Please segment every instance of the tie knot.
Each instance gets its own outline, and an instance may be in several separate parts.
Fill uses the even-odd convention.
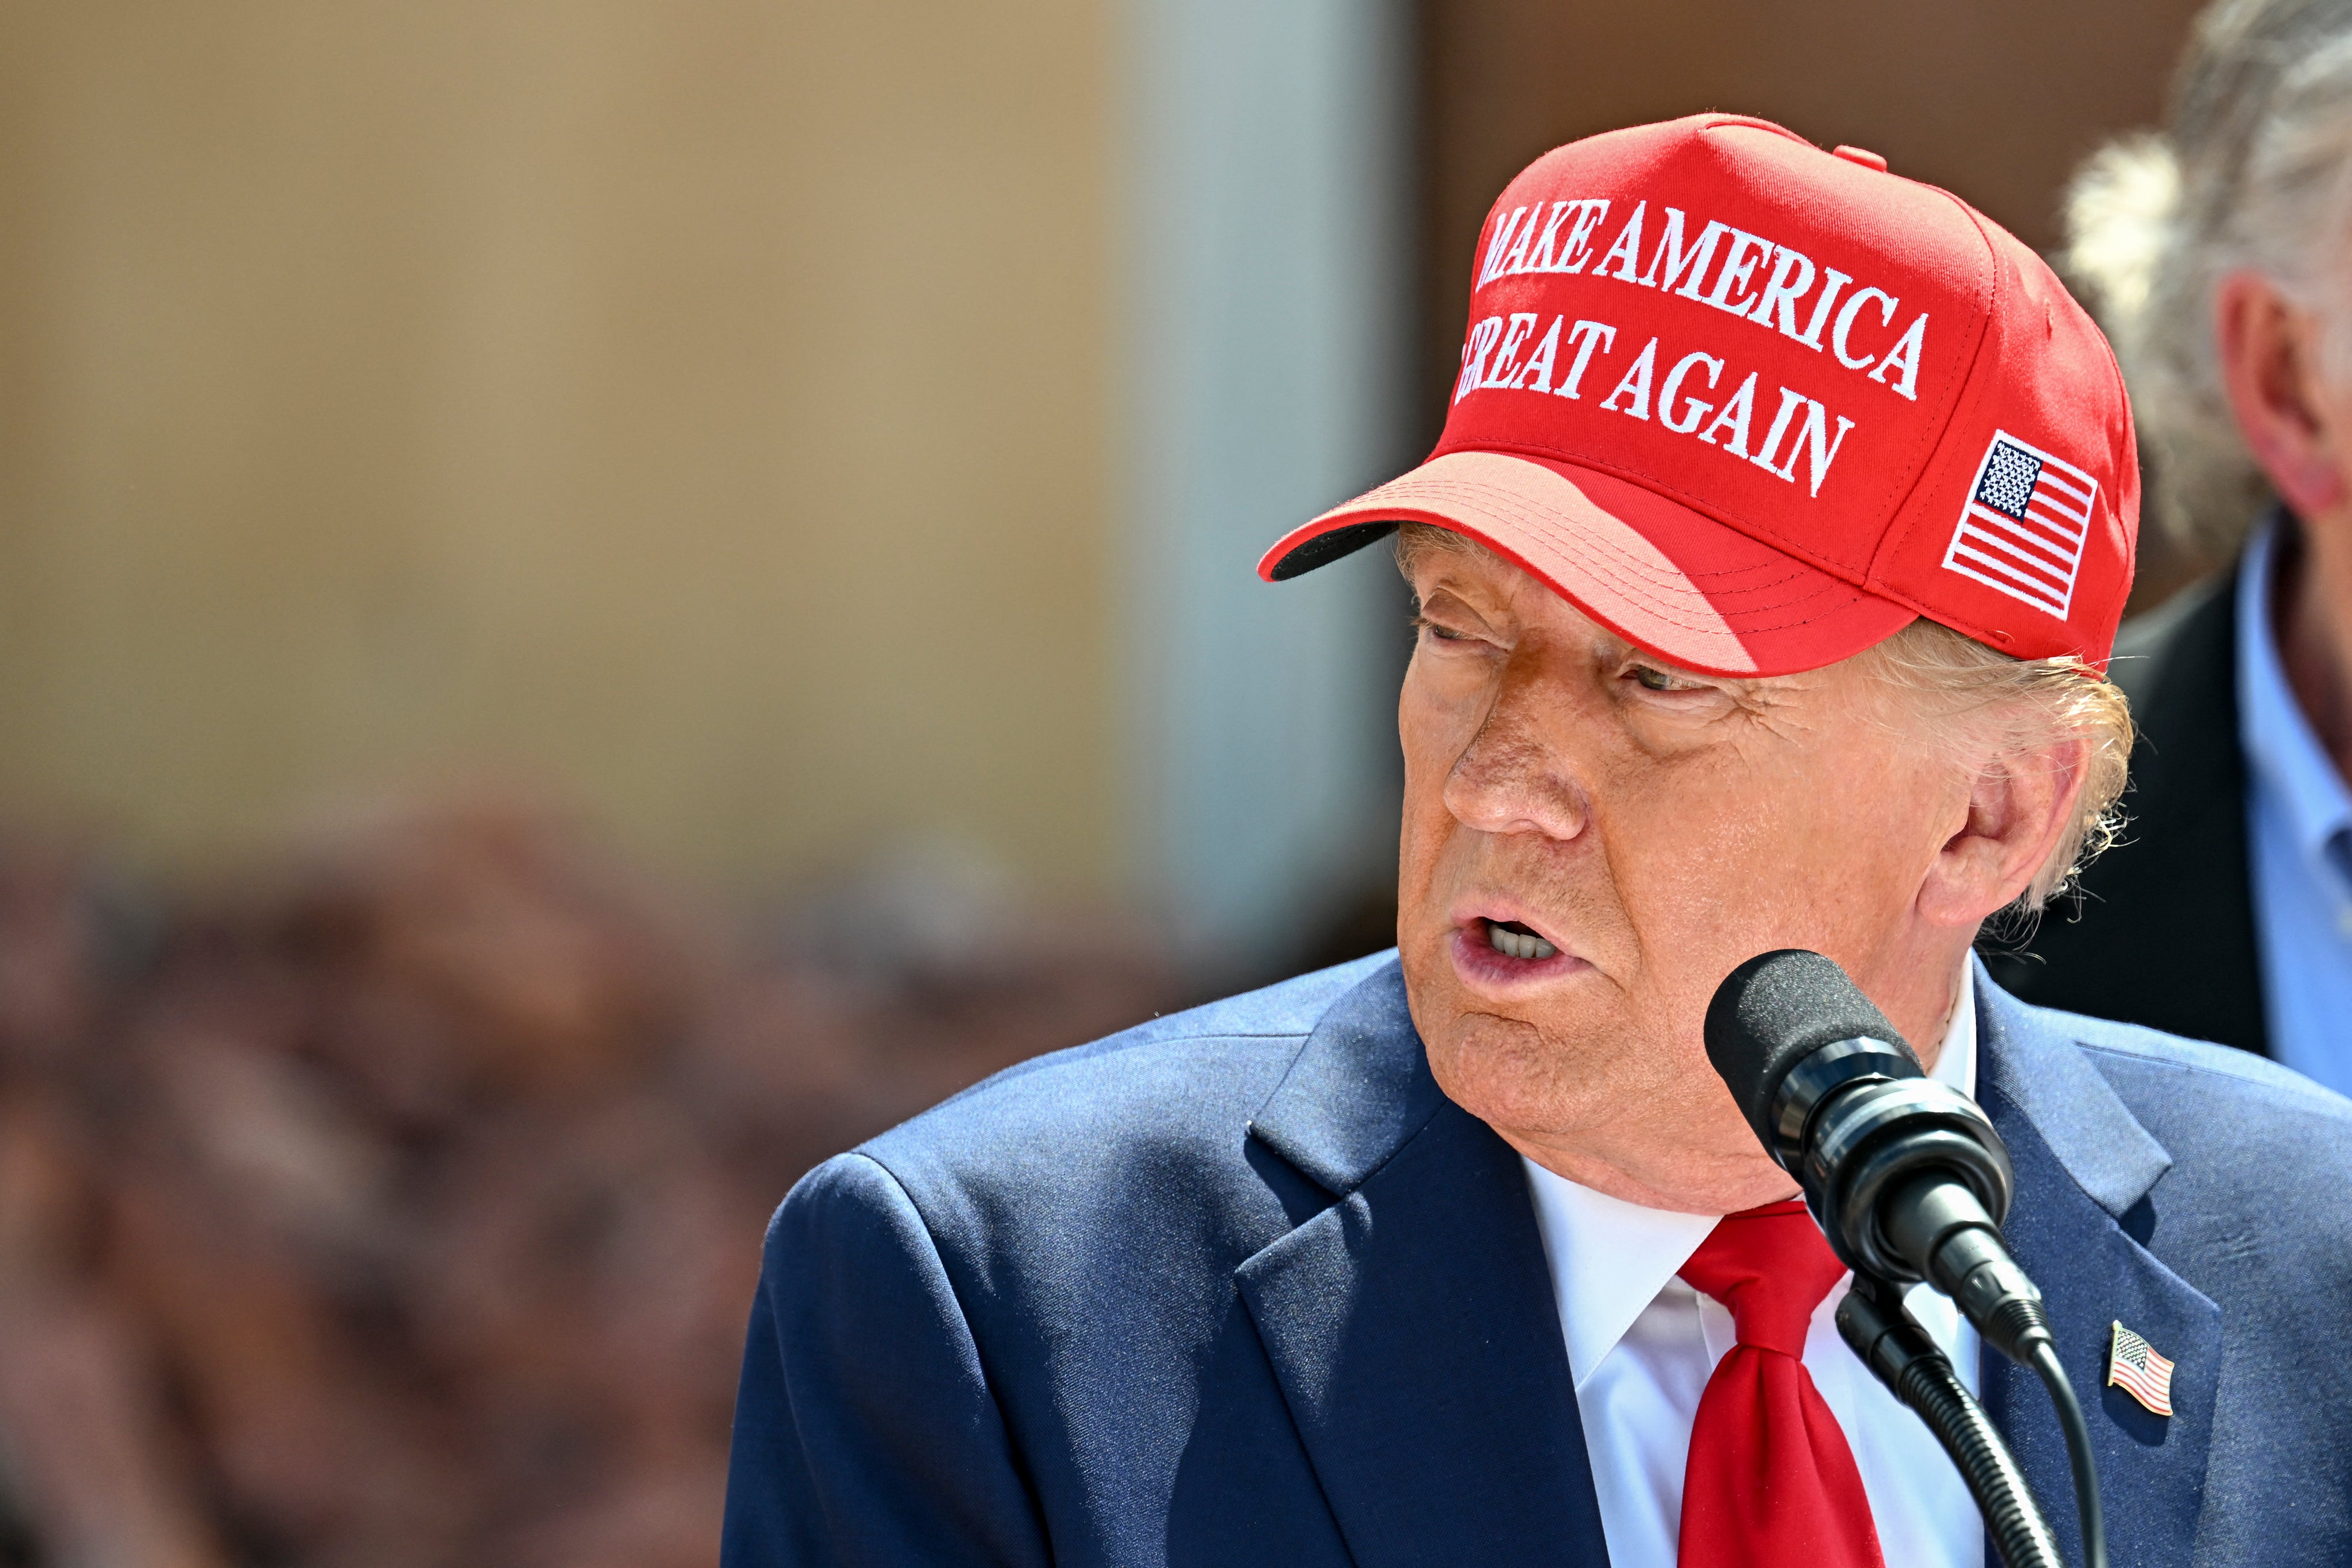
[[[1801,1200],[1790,1200],[1725,1216],[1678,1272],[1688,1284],[1729,1309],[1738,1344],[1778,1352],[1801,1360],[1811,1315],[1845,1271]]]

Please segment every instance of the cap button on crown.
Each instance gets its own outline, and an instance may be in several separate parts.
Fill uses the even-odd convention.
[[[1832,150],[1834,156],[1878,172],[1886,172],[1889,163],[1882,154],[1856,146],[1841,144]]]

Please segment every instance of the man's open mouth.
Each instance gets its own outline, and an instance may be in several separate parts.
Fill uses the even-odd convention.
[[[1485,923],[1487,942],[1495,950],[1510,957],[1525,960],[1543,960],[1555,956],[1559,949],[1518,921],[1498,921],[1488,920]]]

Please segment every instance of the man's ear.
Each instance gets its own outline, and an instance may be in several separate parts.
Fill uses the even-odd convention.
[[[2251,452],[2289,509],[2304,518],[2318,515],[2342,503],[2352,488],[2346,470],[2347,432],[2329,426],[2317,393],[2319,325],[2287,300],[2272,281],[2253,272],[2240,271],[2226,275],[2216,289],[2214,308],[2217,348],[2223,384],[2237,422]]]
[[[2076,809],[2089,757],[2087,742],[2073,740],[2042,753],[1992,758],[1978,774],[1969,795],[1966,821],[1938,850],[1921,888],[1916,907],[1921,917],[1935,925],[1971,930],[2023,894],[2056,848]]]

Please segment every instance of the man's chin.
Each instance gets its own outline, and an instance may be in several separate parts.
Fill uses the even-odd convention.
[[[1467,1111],[1498,1129],[1556,1130],[1582,1121],[1594,1090],[1609,1081],[1576,1032],[1542,1026],[1508,1010],[1489,1010],[1480,999],[1455,990],[1425,1009],[1416,1003],[1412,1008],[1433,1077],[1447,1096]]]

